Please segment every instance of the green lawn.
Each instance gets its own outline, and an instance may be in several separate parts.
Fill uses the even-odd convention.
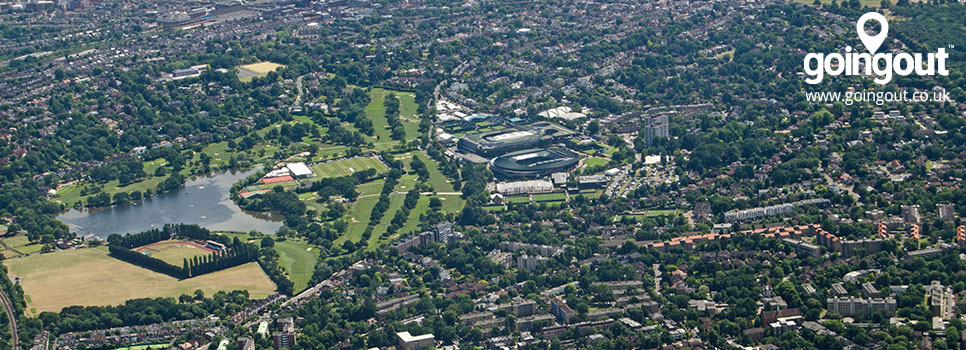
[[[388,167],[383,164],[374,158],[360,157],[355,158],[346,159],[313,165],[312,169],[317,179],[349,175],[355,172],[371,168],[375,169],[380,173],[388,171]]]
[[[547,201],[563,201],[567,198],[565,193],[561,192],[556,193],[534,194],[532,199],[536,202]]]
[[[31,254],[39,252],[42,250],[44,245],[39,243],[37,244],[33,244],[14,248],[18,251],[24,254]]]
[[[448,180],[440,171],[437,163],[421,151],[417,152],[414,152],[414,156],[417,157],[426,164],[429,172],[428,184],[437,192],[453,192],[454,190],[452,184],[448,182]]]
[[[584,162],[587,167],[603,166],[606,165],[609,161],[609,159],[597,157],[591,157],[586,159],[585,160]]]
[[[25,234],[21,234],[16,236],[10,237],[6,237],[2,239],[3,243],[10,247],[16,248],[17,247],[24,246],[30,244],[29,238]]]
[[[364,110],[368,118],[372,121],[375,131],[374,133],[376,141],[387,141],[391,140],[390,135],[390,131],[388,128],[388,121],[386,117],[386,109],[384,103],[384,98],[388,91],[383,89],[372,89],[369,94],[371,100]]]
[[[677,210],[647,210],[643,215],[639,214],[635,214],[623,215],[625,217],[639,219],[662,216],[673,216],[677,215]]]
[[[402,125],[406,131],[406,139],[409,140],[415,139],[418,135],[418,121],[415,116],[417,106],[414,101],[414,96],[412,93],[397,91],[386,90],[381,88],[374,88],[369,93],[371,101],[364,110],[367,116],[373,123],[375,138],[369,138],[374,144],[377,151],[392,149],[398,142],[391,139],[390,135],[391,131],[388,127],[388,121],[386,117],[386,109],[384,103],[385,96],[389,93],[395,94],[400,101],[400,113]]]
[[[528,195],[518,195],[514,196],[510,196],[505,198],[505,201],[509,203],[527,203],[531,200],[530,199]]]
[[[319,252],[316,247],[306,242],[289,238],[283,241],[276,241],[273,248],[279,255],[279,265],[284,268],[290,281],[294,283],[294,290],[296,293],[307,288],[319,256]],[[262,236],[253,237],[246,233],[241,233],[219,232],[218,234],[238,239],[244,242],[256,244],[260,246]],[[274,239],[275,235],[264,235]]]
[[[400,113],[403,118],[403,124],[406,131],[406,135],[407,140],[415,139],[418,135],[418,125],[419,121],[416,115],[418,106],[415,102],[415,94],[407,92],[397,92],[395,93],[400,102]]]
[[[409,233],[414,232],[418,229],[419,225],[419,218],[421,214],[427,212],[429,208],[429,196],[421,196],[418,201],[416,206],[411,210],[408,218],[406,224],[402,228],[397,231],[397,235],[401,234],[405,234]]]
[[[461,195],[438,195],[442,202],[442,206],[441,211],[449,213],[459,213],[463,208],[465,204],[465,200],[461,199]]]
[[[276,242],[274,248],[279,254],[279,263],[284,268],[288,275],[289,280],[293,281],[295,293],[307,288],[319,256],[319,251],[313,246],[305,242],[292,240],[288,240],[280,242]]]
[[[16,236],[3,238],[3,243],[7,246],[23,254],[29,254],[41,251],[44,245],[39,243],[31,243],[26,235],[21,234]],[[4,258],[8,258],[18,256],[18,254],[12,250],[3,250],[1,254],[2,254]]]
[[[378,201],[384,182],[382,179],[358,186],[357,189],[360,195],[356,202],[351,205],[348,210],[349,223],[346,235],[339,238],[334,242],[340,244],[346,240],[355,242],[359,241],[368,223],[370,214],[372,209]]]
[[[398,211],[402,208],[405,197],[405,195],[400,194],[390,195],[390,204],[380,221],[373,229],[372,236],[369,238],[368,243],[367,250],[374,251],[379,246],[380,242],[384,242],[388,240],[386,237],[382,237],[386,232],[391,221]]]

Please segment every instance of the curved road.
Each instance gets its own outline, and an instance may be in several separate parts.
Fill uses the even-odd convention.
[[[5,311],[9,321],[10,330],[12,335],[12,340],[11,345],[15,348],[19,348],[19,343],[17,323],[15,315],[14,315],[12,306],[9,300],[5,294],[0,290],[0,301],[2,301]]]

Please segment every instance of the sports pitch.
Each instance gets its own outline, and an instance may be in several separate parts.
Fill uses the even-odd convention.
[[[176,266],[182,265],[185,259],[190,259],[196,256],[202,256],[207,255],[213,251],[213,250],[192,242],[175,240],[167,240],[136,248],[135,247],[134,251],[146,253],[152,257],[159,259]]]
[[[238,66],[238,79],[244,82],[251,81],[255,77],[264,77],[270,72],[274,71],[279,68],[285,66],[282,65],[266,61],[246,65]]]
[[[317,178],[323,178],[345,176],[360,171],[373,168],[379,173],[389,170],[388,168],[377,159],[368,157],[358,157],[354,158],[333,161],[314,165],[312,169]]]
[[[27,301],[27,316],[34,316],[44,311],[56,312],[67,306],[117,305],[133,298],[177,297],[183,294],[190,294],[199,289],[210,295],[218,291],[248,290],[251,298],[262,298],[271,294],[276,287],[255,262],[188,279],[181,280],[112,258],[105,247],[61,251],[47,254],[36,254],[22,258],[10,259],[3,262],[8,268],[9,278],[20,277]]]

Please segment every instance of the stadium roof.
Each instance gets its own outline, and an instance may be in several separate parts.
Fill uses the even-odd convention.
[[[514,176],[525,176],[546,175],[555,172],[565,171],[575,166],[580,157],[574,152],[562,147],[551,147],[545,149],[541,148],[535,149],[530,149],[513,152],[494,158],[491,162],[491,167],[495,170],[504,174]]]

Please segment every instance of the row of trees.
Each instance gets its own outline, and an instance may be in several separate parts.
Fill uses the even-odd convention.
[[[107,240],[110,254],[116,258],[162,273],[178,278],[188,278],[220,270],[256,260],[259,254],[257,246],[244,243],[237,239],[231,240],[224,236],[212,235],[208,229],[194,224],[165,224],[162,229],[153,229],[134,234],[119,235],[115,234],[109,236]],[[174,237],[180,237],[203,241],[208,240],[215,240],[230,247],[224,251],[217,251],[205,256],[196,256],[191,259],[185,259],[180,267],[131,249],[170,239]]]
[[[156,228],[138,233],[121,235],[115,234],[110,235],[107,239],[108,244],[118,246],[129,249],[146,245],[169,239],[173,237],[181,237],[199,240],[208,240],[213,238],[209,230],[196,224],[165,224],[161,230]],[[222,243],[228,243],[228,239],[219,237]]]
[[[390,196],[403,173],[402,170],[396,169],[392,169],[387,175],[383,188],[378,201],[373,208],[370,215],[368,225],[363,234],[363,238],[361,242],[367,241],[371,236],[374,228],[381,220],[390,204]]]
[[[405,141],[406,135],[405,129],[400,120],[400,101],[394,94],[390,93],[384,97],[384,105],[386,109],[386,116],[388,124],[391,129],[391,133],[390,137],[399,141]]]
[[[253,244],[242,243],[238,242],[239,244],[234,245],[230,248],[223,251],[216,251],[211,254],[203,256],[196,256],[191,259],[184,259],[181,270],[183,275],[188,278],[214,272],[257,260],[259,253],[258,247]]]
[[[417,204],[420,194],[417,189],[411,189],[406,195],[402,208],[396,212],[390,224],[387,228],[386,235],[391,235],[398,231],[401,227],[405,225],[408,220],[410,212]]]
[[[168,230],[150,229],[152,230],[145,231],[135,234],[129,234],[123,235],[113,234],[108,237],[107,241],[109,245],[129,249],[142,246],[169,239],[171,238],[171,232]]]
[[[294,291],[294,283],[289,280],[285,275],[284,269],[278,263],[279,257],[278,252],[273,249],[269,246],[266,246],[260,250],[260,255],[257,259],[260,266],[276,286],[276,290],[281,293],[289,295],[292,295]],[[274,243],[272,240],[272,246]]]
[[[177,278],[181,279],[189,277],[182,268],[169,264],[162,260],[116,245],[109,245],[109,251],[110,255],[120,260],[124,261],[161,273]]]
[[[118,259],[161,273],[177,278],[182,279],[193,277],[225,269],[257,260],[259,254],[257,246],[241,242],[224,251],[217,251],[205,256],[196,256],[191,259],[184,259],[182,267],[176,266],[164,261],[119,245],[109,245],[110,255]]]

